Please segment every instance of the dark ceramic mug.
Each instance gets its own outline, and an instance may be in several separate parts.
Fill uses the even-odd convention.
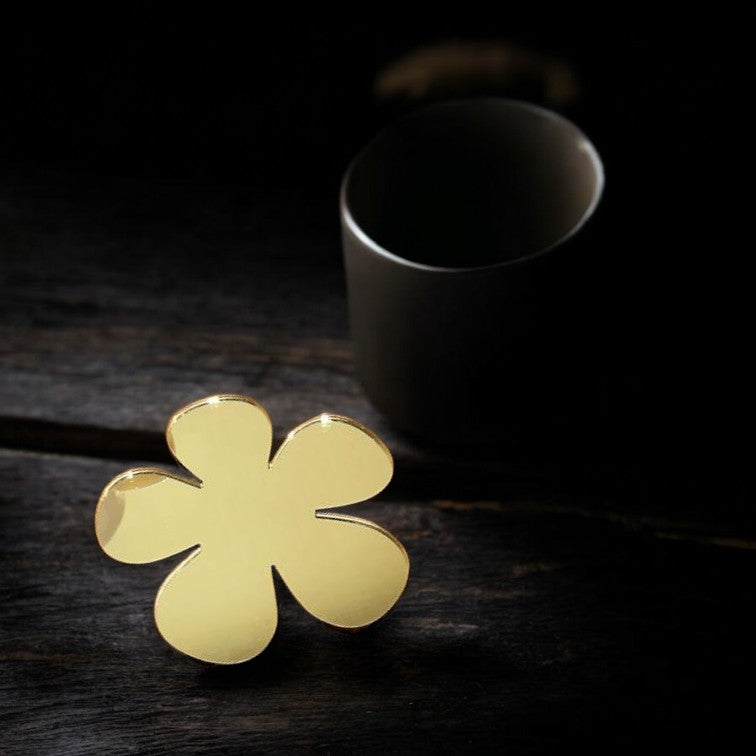
[[[585,377],[579,366],[587,348],[582,330],[589,293],[585,252],[591,247],[582,228],[597,207],[604,184],[602,161],[585,135],[564,117],[529,104],[494,97],[446,102],[417,111],[385,130],[352,161],[341,186],[340,206],[352,336],[357,375],[374,405],[402,430],[445,443],[489,439],[502,424],[539,426],[564,404],[575,401]]]

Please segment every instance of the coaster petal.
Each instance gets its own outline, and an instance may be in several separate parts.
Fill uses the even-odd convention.
[[[311,523],[304,523],[292,539],[290,548],[276,566],[286,584],[296,598],[309,613],[328,624],[343,628],[358,628],[371,624],[390,610],[401,595],[406,585],[409,571],[409,559],[403,546],[392,535],[375,524],[366,520],[329,513],[313,517]]]
[[[393,473],[393,461],[390,452],[380,439],[367,428],[356,421],[342,416],[324,414],[310,420],[291,431],[271,461],[271,481],[275,489],[275,496],[280,501],[313,511],[322,508],[348,505],[368,499],[380,492],[389,482]]]
[[[114,478],[102,492],[95,513],[95,531],[100,546],[110,557],[123,562],[136,564],[153,562],[183,551],[198,544],[201,535],[196,530],[196,512],[201,503],[200,488],[195,484],[156,469],[139,468],[130,470]]]
[[[252,572],[226,568],[226,563],[208,558],[198,549],[176,568],[162,584],[155,601],[155,620],[159,631],[166,641],[180,651],[197,659],[218,664],[234,664],[249,660],[264,650],[272,638],[277,626],[277,607],[271,568],[263,565]]]
[[[234,395],[217,395],[189,404],[174,414],[168,424],[166,431],[167,442],[174,457],[185,467],[202,481],[211,481],[215,477],[223,479],[229,476],[246,478],[250,483],[258,479],[268,467],[272,437],[271,422],[265,410],[250,398]]]

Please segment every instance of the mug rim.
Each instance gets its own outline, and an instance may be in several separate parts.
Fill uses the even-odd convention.
[[[339,202],[341,217],[347,229],[364,245],[377,254],[403,266],[425,271],[444,273],[460,273],[489,270],[514,266],[537,258],[550,252],[567,241],[582,228],[595,211],[603,194],[605,183],[605,173],[603,163],[597,150],[585,133],[569,119],[547,108],[519,99],[489,96],[450,99],[417,109],[385,127],[358,152],[348,165],[340,185]],[[477,104],[484,102],[504,104],[535,113],[573,129],[581,142],[579,148],[585,150],[596,173],[596,188],[590,202],[581,216],[571,229],[554,242],[539,250],[511,259],[471,266],[438,266],[418,262],[389,251],[366,233],[357,222],[352,214],[347,201],[347,186],[357,162],[374,146],[375,142],[402,122],[432,110],[439,110],[452,106]]]

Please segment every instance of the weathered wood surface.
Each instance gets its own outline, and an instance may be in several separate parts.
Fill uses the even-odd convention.
[[[252,224],[266,218],[265,199],[242,192],[240,196],[136,184],[113,187],[51,185],[31,186],[2,199],[0,221],[2,253],[2,386],[6,412],[21,418],[39,418],[96,427],[161,431],[165,424],[165,409],[207,392],[254,391],[284,425],[323,410],[323,403],[338,396],[347,411],[364,415],[366,405],[350,375],[343,286],[338,241],[282,231],[277,239]],[[286,215],[268,225],[275,230],[284,226]]]
[[[311,216],[300,215],[309,205],[242,189],[218,191],[141,182],[69,185],[49,175],[33,182],[6,182],[0,192],[0,753],[180,753],[452,751],[542,753],[588,743],[602,751],[665,741],[672,747],[712,740],[720,751],[744,720],[748,699],[739,699],[733,681],[756,673],[752,602],[756,534],[750,505],[701,495],[698,472],[649,466],[643,445],[597,430],[576,427],[534,446],[508,437],[496,448],[468,450],[429,448],[395,433],[367,403],[352,374],[337,227],[314,219],[336,214],[331,197],[314,197]],[[113,474],[139,461],[169,464],[162,431],[169,413],[186,402],[216,391],[249,393],[269,409],[279,439],[294,425],[326,409],[350,415],[375,428],[394,451],[397,476],[380,500],[354,509],[395,531],[411,553],[412,571],[407,593],[390,616],[356,636],[336,633],[310,619],[278,584],[281,618],[278,634],[261,658],[234,669],[216,669],[186,659],[163,644],[153,626],[150,603],[171,562],[137,568],[112,562],[97,550],[92,521],[96,495]]]
[[[369,404],[354,377],[348,340],[344,285],[334,200],[332,228],[315,228],[311,235],[301,230],[305,220],[290,218],[292,211],[251,190],[225,191],[130,183],[99,186],[90,179],[73,186],[51,180],[6,191],[0,207],[0,399],[0,446],[138,457],[164,455],[162,433],[168,416],[181,405],[211,393],[245,393],[260,401],[270,413],[279,438],[299,423],[325,410],[351,416],[375,429],[387,442],[400,464],[398,472],[435,486],[442,496],[448,484],[484,472],[498,484],[508,471],[521,478],[542,477],[544,458],[534,461],[498,450],[490,454],[427,450],[396,433]],[[601,477],[607,461],[567,454],[568,444],[551,463],[567,476],[573,463]],[[476,479],[473,490],[481,494],[481,481]]]
[[[189,660],[163,644],[154,628],[150,609],[156,589],[176,559],[143,567],[113,563],[98,550],[92,531],[93,505],[101,486],[123,467],[119,463],[36,453],[0,452],[0,593],[0,752],[11,754],[163,753],[170,749],[187,753],[428,751],[557,752],[574,745],[593,745],[608,753],[620,746],[715,740],[725,745],[747,703],[730,684],[732,677],[752,674],[755,660],[752,577],[756,555],[752,544],[717,545],[664,538],[664,534],[627,528],[626,523],[555,512],[534,501],[396,501],[389,490],[382,500],[353,508],[391,528],[405,543],[413,563],[406,594],[391,614],[361,634],[341,634],[312,620],[277,583],[281,614],[278,634],[264,655],[237,668],[216,668]]]
[[[335,198],[324,191],[307,202],[248,188],[192,188],[181,185],[47,174],[32,180],[22,174],[0,183],[0,446],[124,458],[159,458],[165,454],[162,433],[168,416],[181,405],[211,393],[236,392],[251,395],[269,410],[279,440],[292,427],[324,410],[352,416],[376,430],[387,441],[397,461],[397,484],[411,488],[410,495],[498,497],[507,492],[535,489],[551,497],[577,488],[608,505],[656,515],[660,509],[708,519],[708,501],[702,501],[695,469],[668,471],[673,445],[662,445],[643,423],[638,437],[627,426],[631,393],[617,389],[625,419],[592,417],[579,412],[569,424],[547,428],[530,439],[503,428],[500,445],[479,449],[447,449],[424,446],[395,432],[369,404],[352,372]]]

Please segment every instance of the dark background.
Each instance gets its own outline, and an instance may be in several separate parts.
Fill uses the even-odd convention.
[[[352,22],[280,9],[274,17],[217,8],[170,13],[139,4],[105,12],[39,9],[8,15],[0,27],[0,204],[7,203],[0,235],[0,326],[5,326],[1,440],[6,610],[0,617],[0,692],[6,691],[13,744],[97,754],[105,747],[160,752],[186,739],[188,753],[258,746],[356,750],[385,744],[486,749],[488,734],[520,752],[551,752],[565,744],[645,745],[661,730],[671,744],[721,741],[745,720],[737,680],[752,677],[754,656],[752,611],[753,493],[748,452],[751,332],[747,180],[750,170],[743,113],[752,85],[744,18],[638,9],[597,16],[584,8],[508,10],[493,17],[466,7],[445,15],[426,9],[416,21],[388,8],[359,7]],[[590,226],[599,257],[585,284],[594,298],[600,398],[596,417],[573,416],[566,444],[548,449],[515,445],[512,457],[423,448],[391,434],[397,469],[389,500],[373,505],[376,518],[387,517],[412,552],[414,577],[392,620],[364,634],[361,656],[338,635],[318,634],[281,587],[282,627],[266,655],[233,671],[189,666],[158,639],[148,617],[152,588],[165,576],[165,563],[136,570],[109,562],[93,545],[90,513],[102,484],[134,460],[168,461],[160,426],[181,397],[212,379],[263,385],[275,405],[274,422],[300,422],[299,408],[325,400],[368,412],[351,373],[343,303],[337,200],[340,179],[350,159],[382,126],[427,101],[466,94],[493,94],[528,99],[561,112],[585,130],[603,158],[608,183]],[[423,47],[451,43],[477,57],[482,47],[508,50],[516,62],[495,76],[438,76],[434,88],[414,96],[380,96],[375,84],[388,67]],[[574,96],[554,99],[543,72],[555,64],[574,78]],[[59,386],[42,396],[16,386]],[[262,259],[240,264],[248,248]],[[309,276],[326,294],[308,290]]]
[[[595,143],[606,165],[607,187],[595,224],[603,256],[593,272],[606,391],[604,431],[631,440],[628,451],[679,476],[713,477],[715,486],[728,485],[728,497],[743,500],[740,444],[734,443],[747,395],[744,362],[746,292],[743,244],[733,233],[739,215],[729,176],[746,156],[727,157],[737,137],[734,94],[748,76],[737,60],[736,19],[641,12],[611,19],[570,11],[521,10],[496,17],[460,12],[447,17],[423,14],[422,21],[380,17],[338,25],[311,18],[257,22],[222,11],[161,17],[141,6],[107,14],[59,12],[6,25],[2,33],[0,154],[10,177],[52,170],[73,184],[95,174],[190,185],[244,187],[240,208],[264,230],[295,226],[305,235],[338,236],[336,201],[340,177],[351,156],[383,125],[423,102],[447,96],[481,93],[520,97],[555,108],[579,124]],[[474,78],[417,96],[377,97],[374,83],[384,68],[415,49],[449,40],[466,44],[497,43],[533,58],[498,80]],[[550,100],[540,67],[544,59],[556,60],[575,75],[576,93],[562,102]]]

